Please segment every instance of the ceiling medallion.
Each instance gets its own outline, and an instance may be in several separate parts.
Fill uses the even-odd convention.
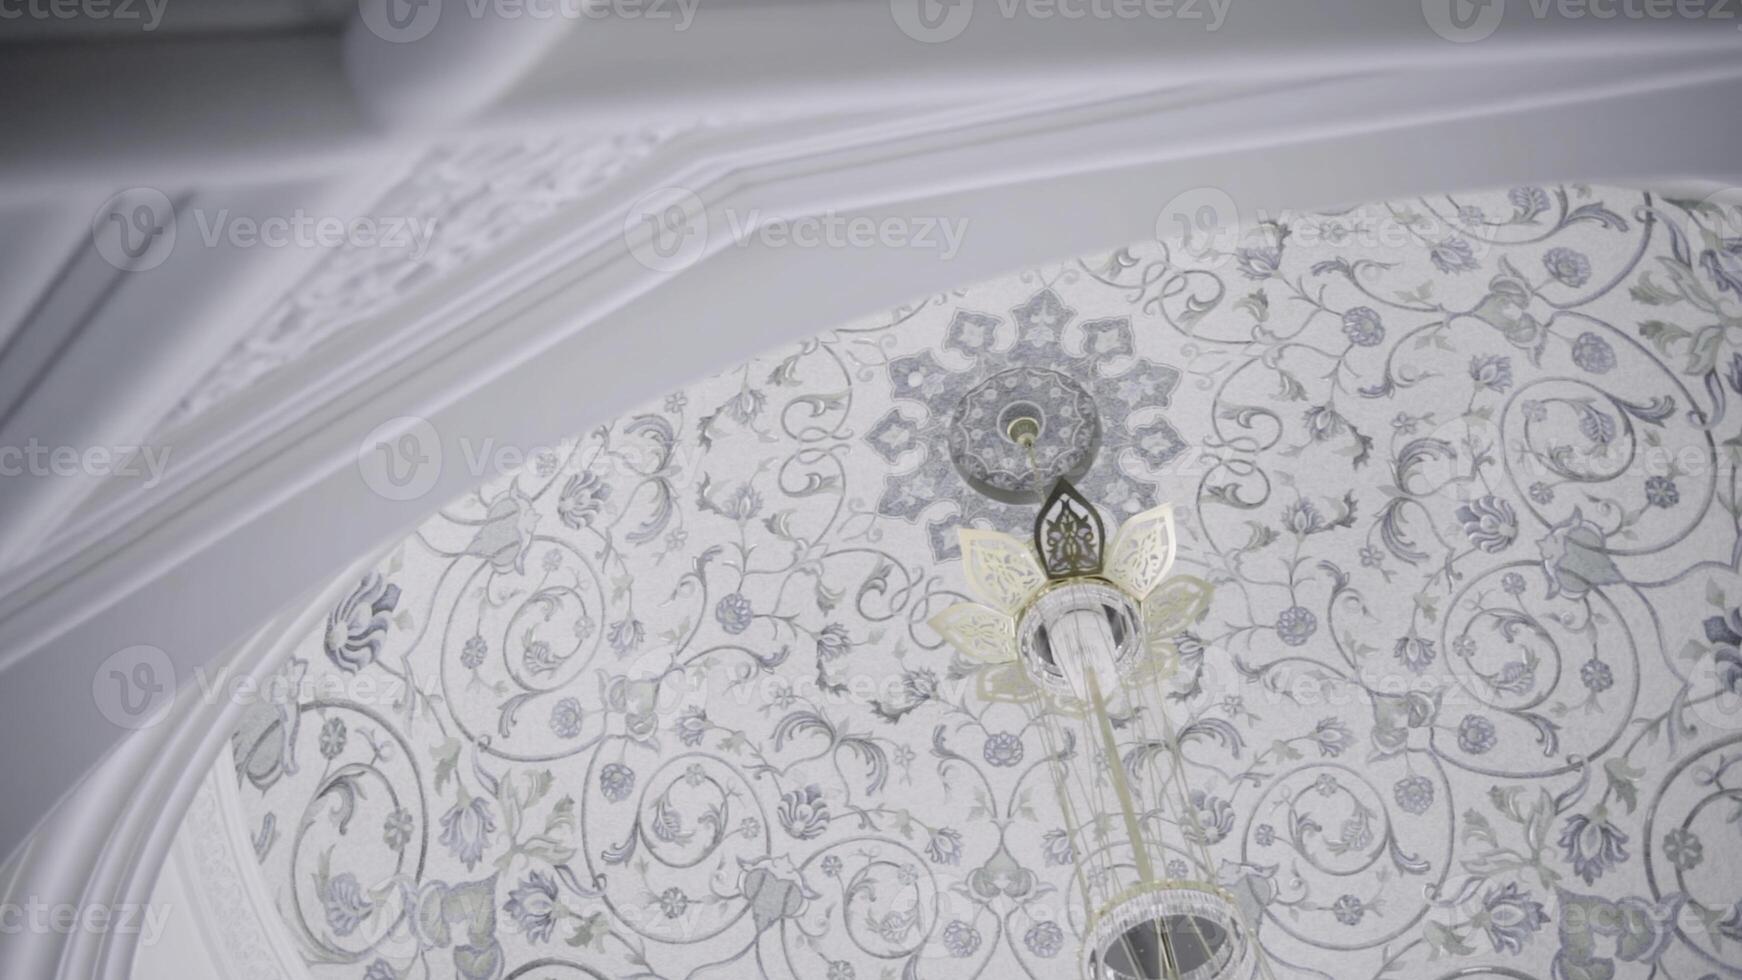
[[[1082,319],[1051,287],[1040,289],[1004,316],[957,308],[936,346],[890,358],[887,367],[891,405],[862,435],[868,448],[891,467],[874,507],[879,515],[923,526],[935,560],[957,559],[956,528],[963,526],[1010,526],[1017,518],[1011,506],[1034,506],[1056,479],[1065,478],[1093,493],[1113,513],[1130,516],[1157,504],[1155,474],[1186,452],[1186,440],[1165,415],[1182,380],[1181,370],[1138,354],[1134,328],[1128,316]],[[1011,442],[1009,423],[1021,417],[1037,422],[1033,461]],[[964,478],[976,493],[959,493]]]
[[[1091,467],[1101,440],[1101,427],[1095,401],[1084,387],[1062,372],[1038,367],[1016,367],[992,375],[969,390],[957,404],[948,424],[947,439],[951,463],[974,490],[1004,503],[1037,503],[1044,489],[1061,479],[1080,479]]]
[[[956,604],[930,622],[963,658],[980,665],[984,698],[1024,704],[1043,739],[1076,864],[1076,888],[1087,910],[1080,964],[1083,980],[1228,980],[1273,975],[1234,897],[1220,886],[1188,784],[1188,769],[1166,705],[1164,683],[1179,661],[1174,639],[1207,612],[1210,583],[1187,576],[1169,576],[1177,549],[1172,505],[1156,507],[1126,520],[1109,543],[1100,514],[1067,480],[1059,479],[1041,506],[1029,541],[992,531],[963,530],[960,541],[969,588],[982,602]],[[1010,425],[1019,444],[1035,438],[1033,422],[1017,420]]]

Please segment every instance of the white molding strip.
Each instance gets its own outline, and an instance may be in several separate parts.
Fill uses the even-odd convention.
[[[223,977],[245,977],[251,980],[309,980],[306,967],[285,929],[258,865],[235,779],[228,766],[217,764],[211,769],[186,812],[181,833],[176,839],[173,855],[191,895],[192,910],[208,936],[207,949]]]

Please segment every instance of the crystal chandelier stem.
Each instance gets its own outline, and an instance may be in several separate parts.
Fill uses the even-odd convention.
[[[1087,673],[1087,682],[1092,708],[1103,742],[1111,778],[1120,804],[1127,835],[1130,840],[1140,880],[1148,882],[1157,880],[1151,858],[1144,843],[1133,797],[1121,759],[1096,671],[1090,669]]]
[[[1067,842],[1073,853],[1072,868],[1083,896],[1093,895],[1088,878],[1088,860],[1086,856],[1087,846],[1067,829]],[[1086,826],[1073,803],[1064,781],[1054,779],[1053,784],[1054,793],[1066,818],[1068,829]],[[1051,728],[1040,723],[1037,727],[1049,759],[1059,760],[1064,758],[1065,748],[1056,743]],[[1038,714],[1046,710],[1045,705],[1029,706],[1037,712],[1030,719],[1038,721]],[[1084,858],[1077,858],[1077,854],[1084,854]],[[1056,766],[1062,763],[1052,762]]]
[[[1130,839],[1140,881],[1147,882],[1157,881],[1152,859],[1145,844],[1132,795],[1100,686],[1097,671],[1089,669],[1086,678],[1092,711],[1102,738],[1112,781],[1119,799],[1127,834]],[[1169,933],[1161,925],[1161,920],[1155,919],[1153,925],[1167,977],[1178,978],[1181,972]]]
[[[1214,870],[1208,844],[1197,809],[1191,802],[1189,788],[1185,780],[1185,762],[1179,738],[1166,711],[1157,710],[1163,726],[1163,734],[1173,761],[1176,787],[1183,813],[1187,814],[1191,827],[1190,837],[1197,846],[1200,865],[1204,874],[1213,880]],[[1259,972],[1265,980],[1275,980],[1275,976],[1263,946],[1256,939],[1255,923],[1246,922],[1244,914],[1236,906],[1235,913],[1241,921],[1241,928],[1251,941]],[[1153,691],[1158,698],[1165,698],[1164,692],[1158,687]]]
[[[1095,505],[1061,478],[1044,500],[1029,543],[995,532],[965,529],[960,533],[970,584],[986,605],[960,604],[933,618],[933,626],[963,655],[987,665],[981,692],[995,703],[1009,698],[1025,706],[1042,736],[1065,824],[1064,840],[1085,905],[1080,966],[1084,980],[1254,980],[1254,936],[1234,894],[1221,886],[1187,776],[1180,734],[1172,723],[1162,682],[1178,667],[1179,654],[1169,639],[1202,615],[1213,585],[1190,577],[1164,585],[1176,551],[1172,509],[1165,505],[1132,517],[1111,540]],[[1020,418],[1010,423],[1007,437],[1030,454],[1034,449]]]

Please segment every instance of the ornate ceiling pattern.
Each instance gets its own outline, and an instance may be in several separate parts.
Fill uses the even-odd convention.
[[[947,544],[962,521],[1021,532],[1033,512],[968,495],[949,457],[949,420],[962,397],[999,370],[1045,367],[1077,383],[1052,387],[1062,419],[1089,397],[1100,415],[1099,448],[1081,484],[1113,523],[1157,500],[1177,504],[1180,571],[1213,584],[1207,614],[1179,640],[1185,667],[1170,692],[1203,835],[1279,977],[1709,978],[1742,976],[1742,620],[1736,463],[1742,392],[1742,248],[1712,211],[1630,190],[1565,185],[1401,202],[1259,222],[1221,249],[1152,242],[951,292],[766,355],[561,444],[442,510],[353,584],[283,669],[297,703],[260,706],[235,735],[235,767],[265,882],[317,978],[1059,977],[1071,971],[1083,912],[1042,743],[1021,707],[978,700],[976,667],[951,656],[924,621],[958,599],[963,576]]]
[[[698,125],[691,122],[611,135],[586,134],[558,135],[515,140],[479,139],[439,146],[422,155],[367,211],[397,245],[344,243],[334,248],[306,278],[272,304],[242,340],[190,390],[159,429],[166,433],[299,358],[319,344],[407,300],[428,285],[493,253],[521,232],[564,207],[585,199],[614,177]]]

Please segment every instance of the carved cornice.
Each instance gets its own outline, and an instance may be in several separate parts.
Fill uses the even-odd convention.
[[[194,386],[159,428],[157,440],[272,373],[297,361],[318,345],[372,317],[384,315],[430,285],[458,273],[562,209],[583,200],[699,123],[665,125],[603,137],[592,134],[536,136],[510,140],[481,138],[440,146],[414,160],[401,179],[365,212],[383,232],[404,239],[404,246],[341,243],[289,292],[274,302],[243,340]]]
[[[211,769],[186,812],[181,833],[177,836],[172,857],[180,869],[203,932],[212,940],[208,951],[224,976],[264,980],[305,980],[307,973],[283,930],[282,921],[273,908],[255,864],[255,858],[234,783],[233,769],[222,761]]]

